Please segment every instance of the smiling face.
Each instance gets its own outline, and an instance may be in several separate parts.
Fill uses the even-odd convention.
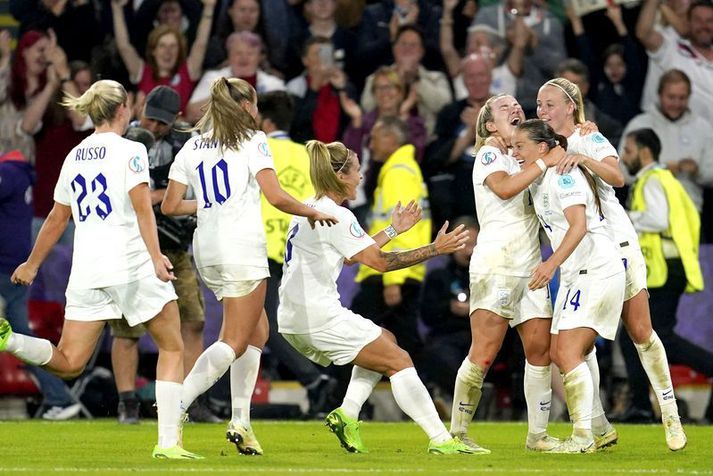
[[[690,27],[689,38],[694,46],[708,49],[713,41],[713,9],[709,4],[706,6],[698,6],[691,11],[689,25]]]
[[[420,63],[424,53],[423,43],[419,34],[413,31],[403,31],[393,46],[393,54],[396,64],[416,64]]]
[[[152,53],[160,71],[171,71],[175,66],[178,59],[180,50],[179,40],[173,32],[168,32],[160,37]]]
[[[36,41],[33,45],[28,47],[23,50],[23,56],[27,69],[27,74],[31,76],[37,76],[43,73],[47,66],[46,51],[49,46],[49,41],[45,36]]]
[[[374,77],[372,89],[377,108],[381,114],[386,113],[397,114],[400,106],[404,98],[403,91],[400,84],[394,81],[395,78],[390,78],[389,75],[379,74]]]
[[[496,99],[491,103],[492,119],[485,125],[491,136],[498,136],[505,140],[508,145],[516,126],[525,120],[525,115],[519,103],[512,96],[506,95]]]
[[[605,59],[604,66],[604,70],[605,74],[611,83],[616,84],[620,83],[624,78],[626,74],[626,64],[622,56],[618,54],[611,54]]]
[[[543,156],[547,148],[545,143],[538,143],[530,139],[526,131],[520,129],[516,129],[512,138],[513,151],[512,156],[517,159],[524,162],[524,164],[529,164],[534,162]]]
[[[249,44],[241,39],[235,39],[228,44],[228,60],[234,75],[238,77],[245,77],[255,75],[257,71],[260,59],[260,48]]]
[[[555,86],[550,85],[546,85],[539,89],[537,100],[537,114],[538,118],[549,124],[553,128],[555,132],[559,133],[568,127],[574,127],[574,113],[575,107],[573,102],[567,98],[562,90]]]
[[[357,189],[363,178],[361,172],[359,159],[358,159],[357,155],[352,153],[350,156],[350,163],[347,171],[342,171],[337,173],[338,178],[346,185],[346,199],[351,200],[355,200],[357,195]]]
[[[683,115],[688,108],[689,104],[690,91],[689,86],[685,81],[667,82],[662,88],[659,94],[659,99],[661,110],[666,117],[672,120],[677,120]]]

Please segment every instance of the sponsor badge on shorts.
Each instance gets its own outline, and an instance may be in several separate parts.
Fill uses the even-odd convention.
[[[144,171],[146,167],[144,160],[139,155],[132,157],[129,161],[128,165],[130,170],[136,174],[140,173]]]

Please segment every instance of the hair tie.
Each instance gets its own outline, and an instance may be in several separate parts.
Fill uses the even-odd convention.
[[[562,86],[555,82],[552,82],[555,80],[551,80],[544,84],[554,86],[560,89],[568,98],[576,107],[577,103],[572,97]]]

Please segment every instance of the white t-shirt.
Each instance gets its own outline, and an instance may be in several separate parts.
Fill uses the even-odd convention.
[[[279,332],[291,334],[307,334],[331,327],[334,318],[341,316],[344,309],[340,302],[336,282],[342,268],[344,259],[349,259],[376,242],[364,231],[351,211],[338,205],[328,197],[317,199],[306,200],[306,204],[337,218],[339,223],[330,227],[317,225],[312,230],[306,218],[297,216],[292,219],[287,237],[282,283],[279,289],[280,305],[278,309],[278,320]]]
[[[483,145],[478,152],[474,161],[473,180],[476,209],[480,227],[477,243],[470,261],[470,273],[493,273],[511,276],[528,277],[541,261],[540,245],[538,237],[539,227],[528,191],[524,191],[507,200],[502,200],[485,185],[486,178],[493,173],[502,171],[510,175],[520,172],[521,168],[517,160],[508,155],[502,154],[498,148]]]
[[[193,187],[198,204],[197,225],[193,240],[193,250],[196,263],[199,268],[224,264],[267,267],[266,239],[261,214],[260,189],[255,176],[263,169],[274,169],[273,159],[264,132],[256,132],[236,150],[226,149],[211,139],[211,131],[189,139],[178,154],[170,170],[169,179]]]
[[[594,173],[602,207],[602,212],[612,238],[617,244],[628,241],[630,245],[638,247],[638,236],[626,212],[617,198],[613,187]],[[575,129],[574,133],[567,138],[568,145],[566,150],[570,153],[578,153],[601,162],[606,157],[612,156],[619,160],[619,156],[616,150],[606,138],[599,132],[591,133],[585,136],[580,136],[579,129]]]
[[[581,171],[577,167],[568,174],[559,175],[554,168],[549,168],[544,176],[530,186],[536,212],[539,219],[549,238],[554,250],[558,249],[569,228],[564,212],[567,208],[578,205],[585,205],[587,233],[572,253],[562,264],[560,268],[563,283],[571,283],[584,269],[589,276],[593,274],[604,277],[608,277],[622,270],[623,266],[618,248],[611,239],[604,220],[597,211],[594,195]]]
[[[224,68],[206,71],[203,75],[193,91],[189,103],[193,103],[203,101],[209,99],[210,95],[210,88],[215,80],[223,77],[227,78],[231,78],[235,77],[230,66]],[[256,85],[255,89],[258,94],[281,90],[285,90],[285,85],[283,80],[260,70],[256,71]]]
[[[153,275],[154,269],[151,259],[140,233],[136,214],[130,199],[128,192],[141,183],[149,183],[149,169],[146,149],[142,144],[125,139],[112,132],[92,134],[71,150],[64,161],[54,193],[54,201],[71,207],[75,225],[74,250],[68,288],[75,289],[92,289],[128,283]]]

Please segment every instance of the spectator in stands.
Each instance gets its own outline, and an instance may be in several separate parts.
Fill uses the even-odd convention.
[[[577,46],[577,55],[589,68],[589,81],[591,88],[588,96],[601,111],[624,125],[640,112],[639,106],[643,87],[641,77],[643,70],[638,51],[639,47],[636,41],[629,33],[622,16],[621,7],[614,3],[607,5],[606,15],[611,21],[619,37],[618,42],[610,45],[605,49],[601,60],[595,54],[581,18],[569,3],[567,7],[567,14],[571,24]],[[598,123],[598,120],[590,119]]]
[[[151,183],[151,195],[155,213],[161,252],[171,261],[176,279],[174,286],[177,295],[181,325],[181,334],[184,345],[184,376],[189,373],[198,357],[203,352],[204,305],[201,291],[188,249],[191,243],[195,221],[193,217],[169,217],[161,213],[159,208],[168,184],[168,173],[176,155],[193,134],[183,131],[189,126],[177,120],[180,109],[180,98],[177,92],[170,87],[161,85],[149,92],[139,120],[134,123],[130,133],[136,129],[153,135],[153,140],[142,141],[139,133],[127,134],[127,138],[140,141],[147,146]],[[135,390],[135,384],[139,357],[138,340],[147,330],[142,324],[130,328],[125,319],[109,321],[114,338],[112,345],[112,364],[119,398],[118,417],[120,423],[139,423],[139,403]],[[198,399],[188,410],[190,421],[218,423],[220,419],[211,413],[203,399]]]
[[[690,78],[692,85],[691,108],[693,112],[701,116],[709,123],[713,123],[713,3],[709,0],[694,0],[689,7],[687,13],[689,32],[685,38],[671,30],[662,31],[654,27],[655,17],[660,4],[659,0],[645,0],[641,9],[636,28],[636,35],[649,53],[649,76],[655,75],[647,79],[647,84],[642,101],[642,109],[646,110],[650,104],[654,104],[654,93],[657,76],[672,68],[684,71]]]
[[[711,152],[713,145],[711,134],[713,128],[709,122],[688,107],[691,102],[692,84],[687,74],[677,69],[673,69],[666,72],[660,79],[659,86],[658,107],[637,116],[626,126],[625,135],[631,131],[643,128],[653,128],[661,143],[660,161],[673,173],[689,194],[699,212],[703,209],[703,186],[713,186],[713,156]]]
[[[130,8],[132,15],[130,22],[132,26],[131,39],[137,50],[142,52],[146,50],[148,34],[157,26],[163,25],[171,27],[181,32],[187,40],[188,45],[192,44],[196,39],[199,22],[202,20],[201,15],[202,6],[200,0],[144,0],[132,3],[139,3],[135,10]]]
[[[408,24],[399,28],[395,36],[392,49],[395,62],[394,65],[406,87],[408,96],[413,88],[417,97],[415,112],[424,118],[427,131],[430,139],[434,131],[436,117],[442,108],[452,100],[449,83],[445,74],[440,71],[427,70],[421,63],[425,52],[422,32],[418,27]],[[366,111],[371,111],[375,106],[372,81],[375,79],[373,74],[367,78],[361,99],[361,106]]]
[[[91,60],[92,48],[101,42],[103,34],[96,16],[95,2],[84,0],[65,0],[61,1],[53,0],[9,0],[9,10],[12,15],[20,24],[20,36],[29,30],[47,31],[51,29],[56,33],[58,43],[66,53],[70,60],[82,60],[87,62]]]
[[[335,57],[334,47],[328,38],[316,36],[308,39],[305,44],[302,59],[305,69],[303,74],[291,80],[287,85],[287,90],[295,96],[295,106],[294,117],[290,131],[292,137],[295,141],[304,143],[308,140],[315,139],[328,143],[339,139],[348,123],[349,118],[343,107],[344,100],[356,95],[341,64]]]
[[[663,146],[654,130],[646,128],[628,131],[624,136],[624,151],[621,157],[628,170],[636,179],[630,191],[629,216],[639,235],[639,240],[646,263],[652,325],[666,349],[669,363],[687,365],[709,377],[713,377],[713,354],[675,334],[678,303],[684,292],[695,292],[703,290],[704,284],[699,263],[698,251],[700,219],[693,203],[679,181],[658,162]],[[627,333],[620,333],[620,343],[625,360],[632,397],[631,406],[619,419],[631,422],[649,422],[653,419],[646,376],[637,356],[637,351],[645,350],[639,345],[633,345]],[[663,390],[655,388],[657,395]]]
[[[501,37],[509,37],[515,33],[510,27],[518,17],[523,17],[525,23],[531,32],[529,36],[530,42],[524,58],[522,76],[518,78],[516,97],[525,111],[527,116],[534,115],[536,107],[535,100],[539,86],[552,77],[558,64],[566,58],[563,28],[559,20],[546,9],[540,7],[531,0],[505,0],[479,9],[472,25],[486,25],[497,31]]]
[[[491,95],[492,69],[490,60],[482,55],[472,54],[461,61],[461,73],[468,93],[467,97],[444,107],[437,117],[436,132],[437,139],[430,148],[424,168],[428,181],[434,219],[439,222],[459,216],[475,214],[475,205],[472,199],[473,193],[472,173],[474,156],[473,147],[475,140],[475,127],[479,111]]]
[[[424,209],[424,218],[406,234],[392,237],[391,241],[383,247],[384,251],[412,249],[428,244],[431,240],[431,221],[428,208],[428,196],[419,165],[415,157],[415,147],[407,141],[409,136],[406,124],[398,117],[385,117],[378,120],[371,131],[370,147],[373,161],[384,162],[379,173],[369,220],[369,236],[374,235],[389,225],[392,212],[399,202],[407,203],[413,200]],[[417,327],[420,286],[425,276],[425,265],[421,264],[401,270],[381,273],[366,266],[360,266],[356,279],[360,288],[352,303],[351,309],[358,314],[393,332],[400,346],[415,356],[420,352],[422,344]]]
[[[408,143],[413,145],[416,150],[416,160],[420,163],[423,159],[427,135],[424,121],[422,117],[411,113],[416,100],[415,90],[411,89],[407,97],[406,86],[398,72],[394,67],[382,66],[373,74],[372,91],[377,106],[371,111],[364,113],[356,102],[348,98],[344,98],[345,111],[351,118],[351,123],[344,132],[343,143],[347,148],[356,152],[360,159],[361,172],[365,178],[357,188],[357,199],[349,203],[352,209],[365,205],[370,205],[380,168],[382,163],[371,160],[369,148],[371,130],[376,122],[383,117],[398,117],[406,123],[408,130]],[[354,211],[358,218],[363,214]]]
[[[308,415],[317,418],[323,418],[331,403],[329,399],[336,383],[334,379],[322,373],[316,365],[295,350],[278,332],[277,315],[279,298],[278,291],[282,276],[286,237],[291,216],[273,207],[263,195],[262,200],[262,218],[265,225],[270,276],[267,280],[267,288],[265,302],[265,309],[270,325],[270,332],[267,344],[271,355],[280,363],[287,367],[306,390],[309,403]],[[302,202],[315,194],[310,180],[309,159],[305,146],[293,141],[288,133],[294,114],[294,103],[290,95],[283,91],[275,91],[258,96],[258,121],[260,128],[267,136],[267,142],[272,154],[278,178],[283,188]]]
[[[469,27],[466,42],[465,55],[479,54],[491,60],[492,66],[492,79],[490,86],[492,94],[506,94],[515,96],[516,90],[517,78],[522,75],[524,54],[535,34],[525,23],[523,17],[517,17],[512,24],[508,37],[510,41],[509,46],[503,37],[499,36],[497,31],[486,25],[474,25]],[[458,52],[454,43],[454,26],[453,11],[458,2],[457,0],[447,0],[444,4],[444,13],[440,23],[440,38],[441,52],[448,72],[453,81],[456,99],[461,100],[468,96],[461,73],[462,56]],[[505,49],[509,50],[507,58],[503,58]]]
[[[284,90],[284,81],[259,69],[259,64],[263,49],[263,45],[259,36],[250,32],[245,31],[232,33],[226,41],[226,48],[228,52],[228,65],[221,69],[206,71],[196,87],[186,108],[185,118],[188,122],[195,123],[203,114],[202,109],[209,99],[211,86],[215,80],[221,77],[231,78],[235,77],[246,80],[258,93],[263,93],[278,90]]]
[[[32,203],[30,190],[34,182],[34,172],[26,157],[17,149],[0,154],[0,227],[3,231],[4,239],[0,240],[0,296],[5,303],[4,315],[10,323],[14,331],[22,334],[33,335],[28,322],[28,301],[29,289],[14,285],[10,280],[13,270],[28,257],[32,244],[31,228],[32,218]],[[49,420],[65,420],[77,416],[82,407],[73,400],[62,380],[38,367],[30,366],[26,368],[35,377],[44,396],[42,418]]]
[[[556,77],[563,77],[578,86],[584,99],[584,114],[587,119],[596,123],[601,133],[616,147],[621,136],[623,125],[613,118],[599,109],[589,97],[590,86],[589,79],[590,73],[588,67],[581,61],[573,57],[562,62],[558,67],[555,73]]]
[[[202,75],[202,67],[207,47],[216,0],[203,0],[203,10],[196,40],[187,53],[187,40],[177,28],[167,25],[160,25],[152,30],[148,38],[146,57],[142,58],[130,42],[123,8],[129,0],[111,0],[115,35],[119,53],[129,73],[130,80],[137,85],[139,93],[135,105],[139,111],[143,108],[145,97],[157,85],[167,85],[179,92],[181,110],[185,109],[195,85]]]
[[[469,298],[469,271],[470,259],[477,240],[479,228],[477,221],[473,215],[458,217],[451,225],[453,229],[462,224],[469,233],[468,240],[465,247],[455,252],[449,258],[447,264],[428,273],[425,279],[421,305],[421,314],[423,322],[429,327],[424,350],[419,363],[427,386],[437,387],[440,392],[451,393],[458,369],[462,362],[461,356],[467,355],[471,342]]]

